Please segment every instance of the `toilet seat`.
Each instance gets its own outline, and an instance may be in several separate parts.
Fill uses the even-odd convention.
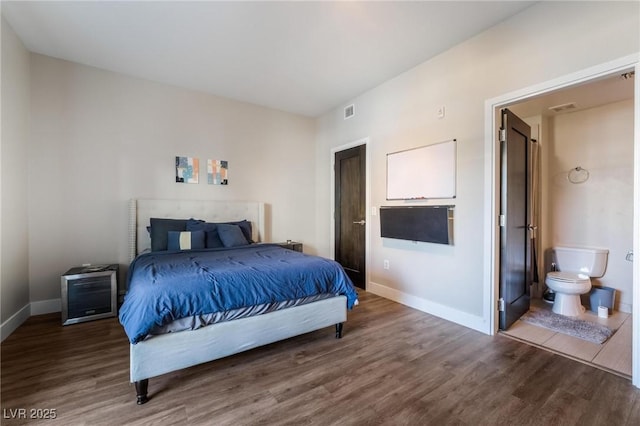
[[[586,284],[588,281],[590,284],[590,279],[587,275],[575,273],[558,271],[554,271],[547,274],[547,279],[552,279],[557,282],[561,283],[572,284]]]

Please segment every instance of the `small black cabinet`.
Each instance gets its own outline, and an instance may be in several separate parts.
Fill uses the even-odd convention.
[[[303,252],[303,244],[299,242],[289,241],[285,242],[275,243],[282,247],[291,250],[301,252]]]

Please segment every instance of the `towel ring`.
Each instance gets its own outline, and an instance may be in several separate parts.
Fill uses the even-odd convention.
[[[568,181],[574,184],[580,184],[586,182],[589,178],[589,171],[579,166],[572,169],[568,171],[567,177]]]

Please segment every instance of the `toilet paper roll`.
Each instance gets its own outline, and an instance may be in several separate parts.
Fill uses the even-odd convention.
[[[605,306],[599,306],[598,309],[598,316],[601,318],[607,318],[608,316],[608,308]]]

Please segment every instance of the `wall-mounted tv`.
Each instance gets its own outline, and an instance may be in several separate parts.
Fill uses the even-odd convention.
[[[380,207],[380,215],[381,237],[405,240],[435,243],[453,245],[453,229],[454,205],[439,205],[437,206],[386,206]]]

